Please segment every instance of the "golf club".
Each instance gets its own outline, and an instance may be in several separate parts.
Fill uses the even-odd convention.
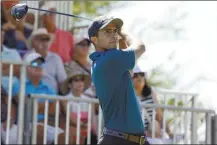
[[[19,21],[24,18],[28,11],[28,9],[36,10],[40,11],[44,11],[46,12],[58,14],[72,17],[77,18],[78,18],[86,20],[92,21],[91,19],[78,16],[70,14],[63,13],[54,11],[46,10],[38,8],[28,7],[28,5],[24,3],[22,4],[17,4],[13,6],[11,10],[11,15],[17,20],[15,21]]]

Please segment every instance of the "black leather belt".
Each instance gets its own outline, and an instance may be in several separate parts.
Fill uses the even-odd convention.
[[[110,129],[104,128],[103,134],[112,136],[120,138],[131,141],[132,142],[137,143],[141,145],[144,145],[146,140],[146,137],[144,136],[133,135],[131,134],[119,132],[115,131]]]

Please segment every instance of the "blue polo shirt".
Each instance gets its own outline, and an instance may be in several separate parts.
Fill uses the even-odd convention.
[[[26,83],[25,96],[29,95],[30,94],[43,94],[52,95],[56,95],[55,90],[48,85],[42,81],[40,81],[39,85],[36,87],[33,85],[31,81],[27,78]],[[14,84],[13,88],[12,92],[13,90],[13,94],[19,94],[20,86],[20,82],[16,82],[18,83]],[[44,119],[44,114],[38,114],[38,121],[40,121]],[[40,103],[44,103],[45,101],[45,99],[38,99],[39,104]],[[53,102],[49,100],[49,103]]]
[[[129,70],[133,69],[135,62],[135,55],[133,50],[129,50],[125,51],[115,49],[111,49],[105,52],[95,52],[90,55],[90,58],[93,62],[91,72],[92,70],[92,79],[94,84],[96,88],[96,94],[99,99],[103,114],[105,125],[105,127],[111,129],[122,132],[134,134],[144,134],[144,127],[139,108],[139,104],[134,91],[130,74]]]

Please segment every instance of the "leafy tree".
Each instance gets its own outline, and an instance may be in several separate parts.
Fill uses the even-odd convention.
[[[74,0],[73,5],[73,14],[81,16],[86,16],[84,17],[92,18],[97,16],[102,15],[111,10],[113,5],[117,2],[113,1],[95,1],[79,0]],[[85,24],[85,22],[80,19],[73,19],[75,26],[80,25],[83,23]]]

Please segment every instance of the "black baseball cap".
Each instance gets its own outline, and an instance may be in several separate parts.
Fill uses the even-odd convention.
[[[95,18],[92,23],[89,27],[88,29],[88,33],[89,39],[97,34],[97,32],[101,29],[105,28],[108,24],[112,23],[116,25],[118,29],[122,27],[123,25],[123,21],[119,18],[108,17],[104,16],[100,16],[100,17]]]

